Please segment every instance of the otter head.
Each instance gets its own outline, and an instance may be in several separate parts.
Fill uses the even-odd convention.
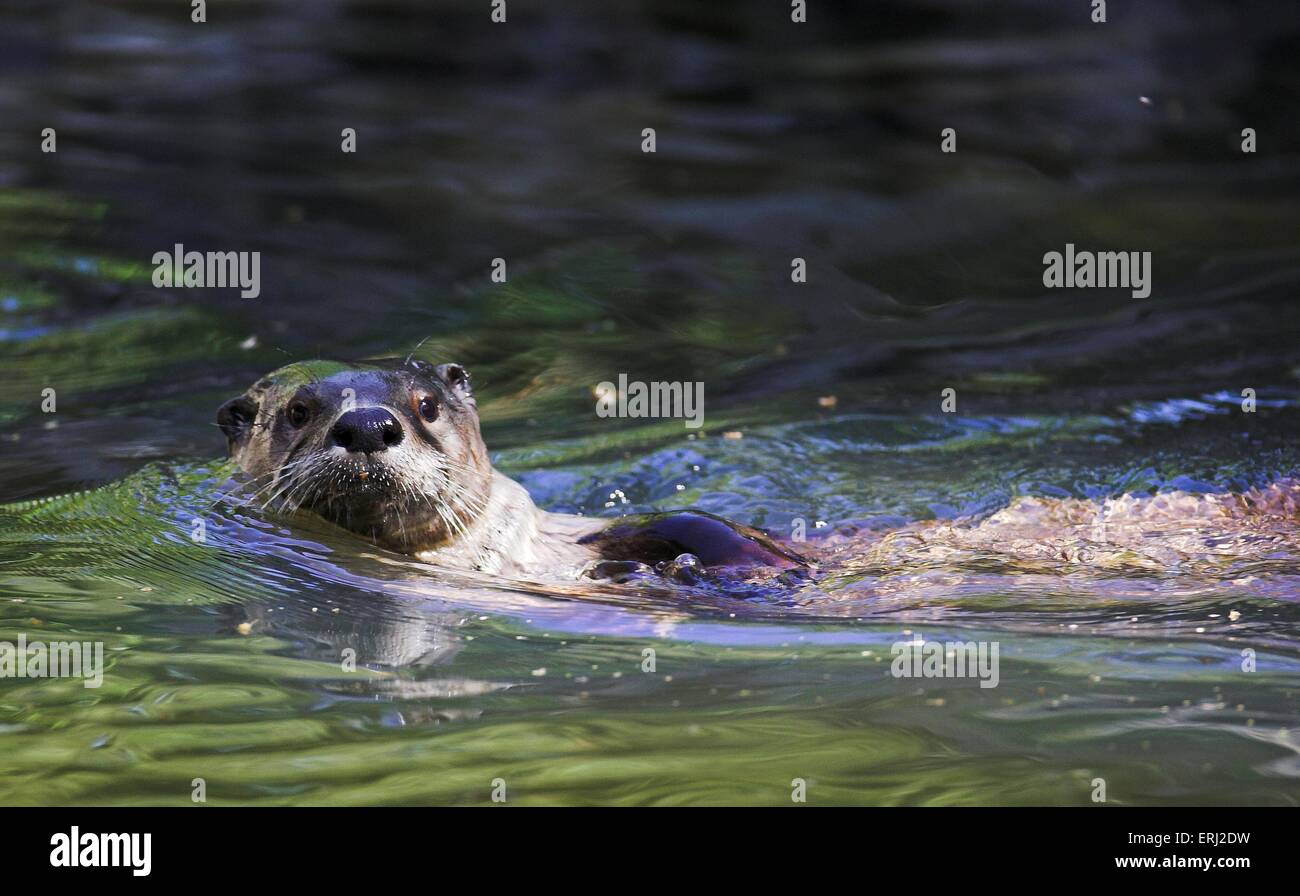
[[[256,501],[284,512],[307,510],[390,549],[410,553],[431,548],[463,534],[485,506],[493,477],[467,372],[457,364],[430,365],[420,360],[390,367],[314,361],[286,366],[257,381],[246,393],[223,404],[216,419],[227,438],[230,453],[250,479]]]

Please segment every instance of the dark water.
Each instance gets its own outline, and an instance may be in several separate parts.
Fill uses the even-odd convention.
[[[814,4],[807,25],[791,25],[781,4],[511,4],[506,26],[458,3],[340,2],[213,4],[202,26],[181,5],[7,2],[0,15],[0,371],[0,639],[103,641],[109,667],[98,690],[69,679],[0,679],[0,794],[9,803],[188,803],[197,777],[213,803],[485,803],[499,778],[513,803],[787,803],[796,777],[818,804],[1090,804],[1098,777],[1115,804],[1293,804],[1299,800],[1300,558],[1292,520],[1253,522],[1228,549],[1149,566],[1025,562],[962,545],[947,557],[893,551],[887,563],[853,562],[816,587],[771,593],[542,585],[456,577],[312,526],[221,503],[215,407],[288,359],[420,354],[469,366],[495,461],[548,509],[597,515],[696,506],[787,535],[798,518],[817,536],[848,523],[877,535],[918,522],[986,516],[1022,495],[1058,499],[1240,491],[1296,475],[1300,312],[1299,20],[1272,4],[1144,3],[1092,25],[1085,4]],[[153,288],[151,256],[179,242],[189,249],[261,251],[262,294]],[[705,383],[706,425],[595,417],[591,388],[618,377]],[[1153,291],[1043,289],[1042,255],[1065,246],[1153,253]],[[1000,684],[891,677],[891,644],[915,636],[1001,644]],[[1186,534],[1174,522],[1150,536],[1159,548]],[[790,282],[792,257],[807,259],[808,283]],[[942,128],[957,130],[958,152],[938,152]],[[508,283],[488,279],[494,257],[507,259]],[[39,152],[45,127],[57,130],[58,153]],[[657,129],[657,153],[639,151],[644,127]],[[358,152],[339,152],[345,127],[357,129]],[[1244,127],[1257,130],[1258,152],[1240,151]],[[956,389],[957,413],[940,413],[944,388]],[[1242,389],[1256,390],[1257,411],[1242,413]]]

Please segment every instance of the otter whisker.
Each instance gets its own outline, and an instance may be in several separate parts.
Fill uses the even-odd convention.
[[[280,481],[281,470],[272,470],[267,473],[253,477],[248,482],[236,483],[234,487],[218,495],[208,508],[210,510],[218,504],[235,497],[240,497],[240,501],[233,506],[238,507],[250,506],[265,492],[275,487]],[[249,487],[255,485],[262,479],[269,480],[263,485],[259,485],[251,492],[246,491]]]

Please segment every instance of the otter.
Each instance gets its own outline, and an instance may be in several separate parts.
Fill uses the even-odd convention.
[[[285,366],[256,381],[245,393],[222,404],[216,418],[250,491],[249,498],[282,513],[308,512],[386,549],[448,567],[519,577],[555,575],[625,580],[650,573],[693,582],[707,571],[762,567],[793,574],[810,569],[811,562],[760,531],[701,511],[681,511],[610,520],[552,513],[537,508],[523,487],[494,469],[481,433],[469,372],[457,363],[434,364],[409,358],[402,362],[353,364],[317,360]]]

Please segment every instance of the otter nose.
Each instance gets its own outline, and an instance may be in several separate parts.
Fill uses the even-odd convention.
[[[404,436],[401,426],[390,412],[382,408],[371,407],[351,410],[341,415],[330,430],[330,437],[333,443],[351,452],[373,453],[385,450],[400,443]]]

